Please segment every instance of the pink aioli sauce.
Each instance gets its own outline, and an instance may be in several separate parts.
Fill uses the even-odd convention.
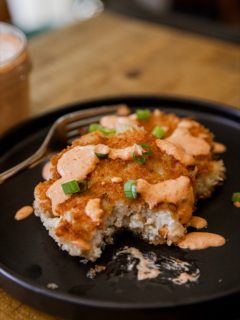
[[[181,146],[178,146],[166,140],[162,140],[158,139],[156,140],[156,144],[161,151],[173,157],[178,161],[186,165],[193,165],[195,162],[195,160],[191,155],[187,154]]]
[[[0,133],[22,120],[29,114],[29,93],[28,76],[31,68],[26,46],[25,37],[16,30],[14,26],[4,24],[0,26],[0,115]],[[0,4],[0,12],[2,7]]]
[[[192,135],[189,131],[189,129],[193,126],[198,126],[200,125],[196,122],[192,120],[182,120],[174,131],[171,136],[166,139],[168,141],[174,144],[183,148],[187,154],[194,156],[204,155],[208,155],[209,154],[211,149],[209,144],[201,137],[196,137]]]
[[[226,146],[224,144],[216,142],[214,142],[213,147],[213,152],[216,153],[224,153],[226,150]]]
[[[15,215],[15,220],[22,220],[26,218],[32,214],[33,212],[34,211],[32,206],[24,206],[18,210]]]
[[[225,238],[220,235],[212,233],[204,232],[191,232],[186,235],[183,240],[182,240],[178,243],[178,247],[183,248],[181,249],[197,250],[206,249],[210,247],[216,247],[221,246],[225,244]]]
[[[137,278],[138,280],[142,280],[156,278],[160,273],[159,267],[153,261],[147,257],[146,257],[136,248],[132,247],[127,247],[117,253],[119,254],[124,253],[128,253],[132,255],[133,257],[138,259],[139,261],[136,267],[138,272],[137,274]]]
[[[126,116],[121,116],[111,115],[109,116],[105,116],[101,118],[100,123],[103,127],[110,128],[112,129],[122,125],[126,125],[133,126],[138,124],[136,120],[134,118]]]
[[[98,198],[94,198],[96,199],[90,199],[87,203],[87,204],[85,208],[85,212],[92,220],[98,224],[101,222],[101,218],[104,212],[101,208],[101,204],[100,201],[102,201]]]
[[[200,271],[198,268],[194,268],[192,264],[186,261],[183,261],[173,257],[168,257],[163,264],[159,263],[156,256],[151,252],[147,255],[140,252],[137,248],[133,247],[125,247],[116,253],[115,257],[123,253],[128,253],[134,258],[138,259],[138,262],[136,266],[137,272],[137,278],[139,281],[147,279],[152,279],[158,277],[163,277],[163,279],[167,280],[171,283],[178,285],[183,285],[189,282],[195,282],[199,279],[200,275]],[[131,260],[127,260],[127,271],[132,271],[135,265]],[[178,276],[174,276],[177,272]]]
[[[117,115],[120,116],[128,116],[131,112],[130,108],[126,105],[120,105],[117,110]]]
[[[19,54],[23,47],[23,43],[21,39],[14,35],[6,33],[2,33],[1,31],[0,36],[0,64],[8,63],[9,61],[10,60]]]
[[[50,161],[49,161],[46,163],[45,164],[42,169],[42,176],[44,180],[48,180],[51,179],[52,175],[51,168],[52,170],[52,165]]]
[[[109,154],[109,158],[113,159],[114,160],[118,158],[124,160],[129,160],[133,159],[133,155],[139,156],[143,154],[144,150],[140,145],[136,144],[135,144],[132,146],[121,149],[118,149],[110,148]]]
[[[240,201],[237,201],[233,202],[234,206],[238,208],[240,208]]]
[[[193,189],[189,178],[185,176],[180,176],[179,178],[166,180],[155,184],[151,184],[143,179],[137,179],[137,192],[140,193],[143,198],[148,204],[151,210],[155,205],[162,202],[175,204],[179,206],[179,215],[182,219],[183,224],[190,219],[192,211],[192,207],[194,203],[194,198]]]
[[[198,127],[201,125],[198,122],[191,119],[184,119],[180,121],[178,125],[178,127],[189,129],[193,127]]]
[[[193,216],[189,224],[189,226],[197,229],[201,229],[207,227],[207,222],[204,218],[197,216]]]
[[[155,117],[161,117],[159,116],[163,115],[163,111],[162,113],[159,109],[154,109],[153,114]]]
[[[190,274],[186,272],[181,272],[178,277],[172,279],[172,281],[174,284],[181,285],[185,284],[189,282],[196,282],[198,279],[200,275],[200,272],[197,272],[193,274]]]

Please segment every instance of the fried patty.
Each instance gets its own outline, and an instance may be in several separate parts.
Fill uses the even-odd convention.
[[[93,261],[99,258],[105,245],[113,241],[113,236],[117,230],[124,228],[129,229],[150,243],[157,245],[163,243],[176,243],[183,237],[190,222],[195,206],[196,199],[210,196],[216,185],[223,181],[225,169],[222,160],[214,160],[214,145],[213,136],[211,132],[198,123],[187,119],[181,119],[174,115],[154,111],[148,119],[140,121],[130,115],[135,122],[134,126],[122,125],[116,134],[106,135],[98,131],[91,133],[85,134],[75,141],[68,147],[52,158],[51,162],[52,166],[51,179],[38,184],[35,189],[35,199],[34,206],[36,215],[40,217],[45,227],[61,248],[68,251],[70,255],[81,256]],[[133,157],[127,160],[119,158],[113,159],[109,157],[105,159],[100,159],[93,171],[88,174],[86,178],[88,187],[85,192],[72,194],[66,201],[58,204],[56,212],[54,212],[51,199],[47,195],[49,188],[61,178],[58,168],[58,163],[62,156],[75,148],[102,145],[115,149],[123,149],[135,145],[147,145],[152,151],[151,155],[146,157],[146,161],[143,165]],[[152,135],[152,130],[157,126],[164,128],[165,133],[164,140],[171,142],[174,133],[181,125],[185,126],[191,136],[204,140],[209,147],[209,153],[193,156],[195,164],[187,165],[171,154],[161,150],[156,143],[157,138]],[[166,199],[160,197],[153,207],[149,204],[146,192],[141,194],[135,199],[129,199],[124,192],[124,183],[130,180],[139,181],[144,180],[152,189],[155,185],[155,192],[164,193],[162,186],[173,185],[177,184],[180,180],[185,182],[190,194],[176,202],[171,200],[171,194],[167,193]],[[85,210],[92,199],[100,206],[101,216],[96,221]],[[183,148],[177,144],[176,148]]]

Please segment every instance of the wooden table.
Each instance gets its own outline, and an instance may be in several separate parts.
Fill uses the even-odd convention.
[[[112,95],[135,94],[173,94],[214,100],[236,106],[240,106],[240,63],[239,46],[179,31],[166,27],[149,24],[123,17],[105,13],[87,22],[80,23],[34,38],[30,43],[30,51],[33,63],[32,81],[31,85],[32,93],[32,114],[35,115],[70,102]],[[18,302],[4,292],[0,290],[0,320],[24,320],[29,319],[40,320],[55,319]]]

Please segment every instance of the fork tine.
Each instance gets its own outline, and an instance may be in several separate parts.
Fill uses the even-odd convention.
[[[69,138],[76,137],[76,136],[80,137],[80,133],[79,130],[75,129],[77,130],[73,130],[69,132],[68,131],[66,138],[67,136],[67,140]]]
[[[117,105],[113,106],[105,106],[96,108],[92,108],[87,110],[82,110],[65,115],[59,118],[58,122],[60,122],[66,125],[75,121],[80,120],[91,117],[91,116],[95,116],[97,115],[102,116],[105,114],[109,114],[114,112],[117,111],[118,107]]]

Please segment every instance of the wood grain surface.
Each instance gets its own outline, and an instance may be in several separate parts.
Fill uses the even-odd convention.
[[[237,45],[231,44],[160,26],[154,25],[120,16],[104,13],[96,18],[51,32],[35,38],[30,41],[30,52],[33,64],[31,83],[32,101],[32,108],[31,113],[35,115],[55,108],[70,102],[107,96],[130,94],[171,94],[208,99],[236,106],[240,106],[240,51]],[[45,320],[56,319],[33,309],[12,298],[2,290],[0,294],[0,320]]]

